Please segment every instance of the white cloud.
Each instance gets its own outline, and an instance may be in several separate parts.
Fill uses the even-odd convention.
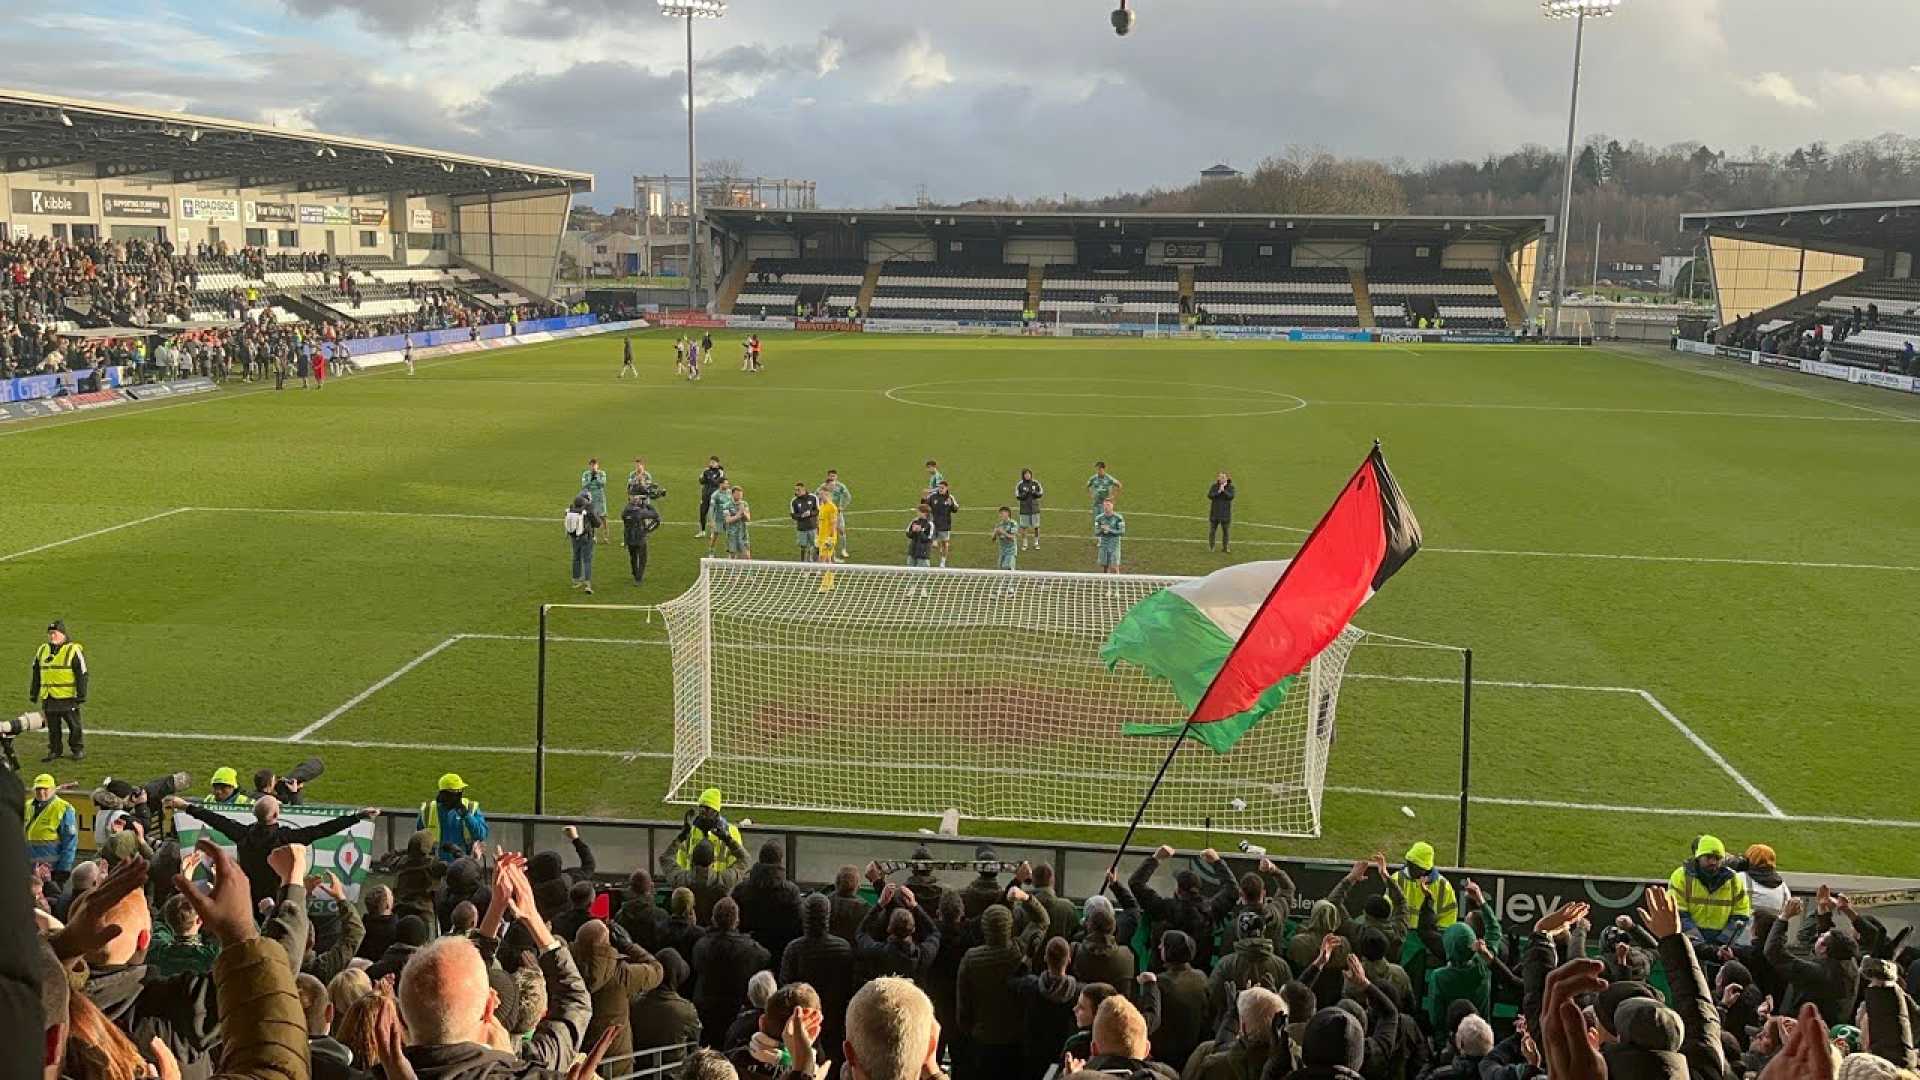
[[[1773,100],[1779,104],[1795,108],[1815,108],[1817,103],[1798,89],[1793,79],[1780,72],[1770,71],[1758,74],[1745,81],[1743,85],[1745,92],[1752,96]]]
[[[1920,110],[1920,65],[1866,73],[1824,72],[1820,83],[1824,92],[1858,107],[1886,109]]]

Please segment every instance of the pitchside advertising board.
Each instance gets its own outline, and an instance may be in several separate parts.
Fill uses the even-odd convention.
[[[310,847],[310,873],[324,875],[329,871],[338,875],[347,889],[349,898],[357,901],[368,872],[374,837],[374,821],[359,819],[347,830],[314,842]],[[311,805],[283,806],[279,819],[282,824],[296,829],[331,821],[359,813],[356,808]],[[175,813],[173,820],[182,850],[190,848],[203,834],[231,854],[235,849],[231,839],[188,814]],[[245,815],[235,820],[240,824],[252,824],[252,814],[244,807],[221,806],[214,809],[217,813]],[[204,866],[200,872],[204,878],[206,872]]]

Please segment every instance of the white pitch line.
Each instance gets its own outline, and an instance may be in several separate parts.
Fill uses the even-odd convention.
[[[413,670],[442,651],[460,641],[458,636],[447,638],[357,694],[344,703],[291,736],[289,741],[301,742],[359,704]]]
[[[177,507],[172,509],[118,524],[94,530],[74,536],[8,554],[0,557],[0,563],[8,562],[41,552],[148,523],[182,513],[194,508],[188,507]]]
[[[1500,410],[1694,417],[1838,422],[1855,423],[1920,422],[1912,418],[1888,414],[1862,417],[1699,410],[1659,409],[1636,407],[1581,406],[1503,403],[1331,400],[1309,399],[1310,405],[1336,407],[1390,407],[1474,410]]]
[[[1704,366],[1668,363],[1628,351],[1608,349],[1608,354],[1626,358],[1667,370],[1704,376],[1752,388],[1790,395],[1830,405],[1853,409],[1888,419],[1909,423],[1920,422],[1920,418],[1815,394],[1804,388],[1767,381],[1740,377],[1733,371],[1714,370]]]
[[[1636,806],[1481,795],[1470,795],[1471,804],[1635,815],[1773,820],[1799,824],[1829,824],[1885,828],[1920,829],[1920,820],[1891,819],[1838,815],[1774,815],[1761,812]],[[284,744],[286,740],[279,736],[101,729],[94,734],[119,738],[273,744]],[[305,746],[362,749],[445,752],[445,744],[320,738],[303,741]],[[1327,784],[1326,791],[1339,794],[1433,802],[1457,803],[1458,795]],[[632,760],[671,760],[672,752],[549,747],[546,752],[553,756]],[[462,753],[532,755],[533,747],[482,745],[459,747]]]
[[[1643,695],[1647,692],[1641,688],[1594,685],[1567,684],[1523,681],[1506,681],[1474,679],[1475,687],[1488,687],[1560,691],[1575,691]],[[1349,672],[1342,678],[1409,683],[1458,685],[1461,679],[1452,678],[1357,673]]]
[[[1773,818],[1782,818],[1786,816],[1776,804],[1725,759],[1720,753],[1682,721],[1653,694],[1643,689],[1639,695],[1698,749],[1716,764],[1741,787]]]
[[[490,521],[552,524],[558,517],[545,516],[448,512],[269,507],[198,506],[185,508],[203,512],[290,515],[384,517]]]

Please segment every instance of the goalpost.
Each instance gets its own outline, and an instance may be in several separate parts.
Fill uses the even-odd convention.
[[[1109,671],[1098,653],[1131,604],[1180,579],[1171,577],[705,560],[693,588],[660,606],[672,648],[673,754],[668,802],[693,803],[704,788],[719,787],[730,805],[935,818],[953,807],[965,818],[1125,827],[1170,746],[1165,739],[1123,736],[1127,722],[1181,722],[1186,714],[1168,688],[1128,664]],[[1179,751],[1142,824],[1198,830],[1209,823],[1243,833],[1316,837],[1343,673],[1350,650],[1371,635],[1350,627],[1316,659],[1281,707],[1224,756],[1192,741]]]

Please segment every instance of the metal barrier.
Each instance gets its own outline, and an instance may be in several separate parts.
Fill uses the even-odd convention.
[[[697,1043],[688,1042],[649,1048],[616,1058],[604,1058],[601,1063],[601,1074],[609,1080],[642,1080],[649,1077],[664,1076],[678,1069],[699,1048]],[[648,1067],[634,1069],[630,1071],[616,1071],[615,1067],[624,1064],[636,1065],[643,1059],[652,1059],[653,1063]]]

